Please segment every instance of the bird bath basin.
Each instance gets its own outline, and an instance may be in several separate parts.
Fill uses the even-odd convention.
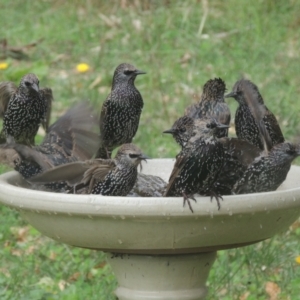
[[[46,236],[58,241],[74,246],[100,250],[108,252],[107,258],[115,273],[119,286],[115,292],[120,300],[172,299],[189,300],[203,299],[207,292],[205,284],[210,269],[216,257],[216,250],[245,246],[271,237],[275,234],[284,230],[300,216],[300,167],[292,166],[287,179],[276,192],[230,196],[225,196],[218,212],[216,201],[211,202],[209,197],[197,197],[197,203],[192,202],[194,213],[189,210],[188,206],[182,207],[182,197],[163,198],[113,197],[94,195],[83,195],[61,194],[37,191],[26,188],[27,185],[15,171],[0,175],[0,202],[19,210],[24,219]],[[167,181],[174,163],[174,159],[154,159],[143,165],[143,173],[158,175]]]

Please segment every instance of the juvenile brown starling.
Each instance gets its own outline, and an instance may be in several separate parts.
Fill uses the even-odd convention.
[[[13,161],[15,170],[19,172],[26,179],[36,175],[44,171],[59,165],[74,161],[90,159],[94,154],[99,146],[99,133],[94,131],[98,126],[98,118],[93,115],[93,109],[85,102],[77,105],[70,109],[52,125],[49,127],[49,131],[40,145],[32,147],[20,144],[8,144],[2,145],[0,152],[1,162],[11,166]]]
[[[241,79],[235,83],[232,92],[226,95],[225,97],[232,97],[240,104],[236,111],[235,118],[235,127],[238,138],[245,140],[254,145],[262,150],[270,150],[275,145],[284,142],[284,138],[276,118],[273,114],[265,105],[262,97],[256,85],[249,80]]]
[[[114,73],[111,92],[103,104],[100,117],[100,123],[101,145],[96,156],[99,158],[110,158],[113,149],[123,144],[132,142],[132,140],[136,133],[139,125],[140,116],[143,108],[143,100],[141,95],[135,86],[134,83],[136,76],[141,74],[145,74],[145,72],[139,70],[127,63],[123,63],[117,67]]]
[[[81,162],[75,162],[52,169],[31,179],[31,182],[38,182],[42,183],[56,181],[66,181],[73,185],[77,184],[76,190],[79,190],[80,193],[88,193],[115,196],[126,196],[132,189],[136,181],[138,172],[137,169],[142,160],[146,160],[148,157],[144,155],[138,147],[132,144],[124,144],[118,151],[114,159],[97,159]],[[84,191],[80,191],[80,189],[84,189]]]
[[[1,134],[3,143],[3,138],[4,136],[8,143],[14,142],[31,146],[34,145],[34,139],[40,125],[41,123],[47,131],[49,122],[51,110],[51,105],[53,98],[51,89],[47,88],[39,89],[39,81],[35,74],[26,74],[21,80],[18,88],[11,82],[4,82],[0,84],[0,115],[4,116],[3,127]]]
[[[299,145],[292,144],[287,142],[276,145],[270,150],[268,154],[262,155],[256,159],[254,161],[247,169],[244,173],[241,179],[234,185],[233,192],[237,194],[241,194],[273,191],[277,189],[286,178],[291,166],[293,160],[300,155],[300,150]]]
[[[203,88],[203,92],[200,99],[199,103],[189,106],[185,111],[185,115],[186,115],[192,118],[196,118],[211,117],[215,119],[220,123],[225,125],[229,125],[231,116],[230,114],[230,110],[227,104],[224,99],[224,94],[226,90],[226,86],[224,81],[220,78],[216,78],[207,81]],[[224,128],[218,131],[217,136],[218,138],[228,136],[228,128]]]
[[[184,198],[184,204],[187,201],[191,210],[192,211],[189,199],[195,200],[193,196],[195,193],[204,194],[204,195],[209,194],[215,197],[218,203],[218,207],[220,208],[219,199],[218,195],[214,192],[214,184],[223,165],[224,157],[224,150],[222,145],[215,136],[219,130],[229,126],[221,124],[212,119],[199,119],[200,122],[197,127],[197,134],[193,136],[176,157],[176,161],[167,186],[164,196],[177,196],[182,195]]]
[[[232,138],[224,137],[219,140],[223,146],[225,155],[224,158],[224,162],[223,166],[218,175],[217,179],[215,183],[215,191],[219,194],[224,195],[228,195],[232,194],[232,189],[235,183],[241,178],[248,167],[254,160],[257,157],[261,155],[261,150],[255,146],[246,141],[236,138]]]

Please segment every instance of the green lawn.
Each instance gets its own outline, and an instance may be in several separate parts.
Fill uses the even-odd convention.
[[[27,50],[28,60],[0,59],[8,64],[8,68],[0,71],[0,81],[7,80],[19,81],[22,75],[28,72],[36,73],[42,85],[53,88],[55,98],[53,121],[73,103],[81,99],[89,99],[100,107],[109,92],[113,73],[116,66],[123,62],[129,62],[148,73],[143,76],[139,76],[136,81],[145,103],[138,132],[134,141],[151,157],[174,157],[179,149],[170,136],[162,136],[162,131],[168,129],[190,103],[198,100],[204,83],[211,78],[220,77],[227,83],[228,91],[241,76],[245,76],[257,84],[268,106],[278,118],[285,136],[288,140],[297,141],[300,136],[300,104],[299,100],[300,64],[299,56],[300,40],[300,0],[261,0],[248,2],[241,0],[182,1],[176,0],[65,1],[43,0],[37,1],[1,0],[0,38],[6,38],[9,45],[19,47],[42,39],[37,46]],[[22,220],[18,213],[0,205],[1,228],[0,235],[0,299],[104,299],[114,299],[112,292],[117,285],[109,266],[105,265],[103,254],[62,245],[44,237]],[[300,223],[296,223],[287,231],[270,240],[240,249],[220,251],[209,278],[209,299],[271,299],[270,292],[277,293],[276,299],[300,299],[300,267],[294,260],[300,253]],[[76,65],[83,62],[89,64],[91,68],[87,73],[77,73]],[[236,107],[234,100],[228,99],[233,114]]]

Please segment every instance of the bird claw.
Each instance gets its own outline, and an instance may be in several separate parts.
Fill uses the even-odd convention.
[[[211,192],[210,199],[212,203],[212,199],[215,198],[217,202],[218,210],[220,210],[220,206],[221,207],[219,199],[221,199],[223,202],[223,197],[220,195],[212,191]]]
[[[195,198],[194,199],[194,195],[188,195],[184,193],[183,194],[183,206],[184,208],[186,201],[188,204],[189,208],[193,214],[193,212],[194,212],[191,205],[190,200],[190,199],[196,202],[197,202]]]

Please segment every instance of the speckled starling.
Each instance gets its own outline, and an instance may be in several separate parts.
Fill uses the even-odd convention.
[[[203,88],[203,92],[200,99],[199,103],[189,106],[185,111],[185,115],[194,118],[212,117],[220,123],[225,125],[229,125],[231,116],[230,114],[230,110],[227,104],[224,99],[224,94],[226,90],[226,86],[224,81],[220,78],[216,78],[207,81]],[[228,128],[224,129],[218,131],[217,136],[218,138],[228,136]]]
[[[241,178],[248,167],[254,160],[257,157],[261,155],[261,150],[255,146],[246,141],[236,138],[232,138],[224,137],[219,139],[219,140],[223,146],[225,154],[224,158],[224,162],[223,166],[218,175],[217,179],[215,183],[215,191],[219,194],[224,195],[228,195],[232,194],[232,189],[235,183]]]
[[[34,145],[34,139],[40,125],[41,123],[47,131],[49,122],[51,110],[51,105],[53,98],[51,89],[47,88],[39,89],[39,81],[35,74],[27,74],[21,79],[18,89],[12,82],[4,82],[0,84],[0,108],[1,110],[0,115],[4,115],[3,127],[1,136],[6,138],[7,142],[14,142],[31,146]]]
[[[124,144],[119,149],[114,159],[96,159],[83,162],[76,162],[57,167],[33,178],[33,182],[50,182],[55,180],[60,181],[64,180],[72,184],[76,184],[76,190],[80,193],[88,193],[115,196],[126,196],[132,189],[136,181],[138,172],[137,169],[142,160],[146,160],[148,157],[144,155],[138,147],[132,144]]]
[[[183,195],[184,199],[184,204],[187,201],[191,210],[192,211],[189,199],[194,199],[193,195],[196,193],[207,195],[215,196],[218,203],[218,208],[220,208],[219,197],[214,191],[214,184],[223,165],[224,157],[224,150],[222,145],[215,136],[219,130],[229,126],[218,123],[213,119],[199,119],[200,122],[197,127],[197,134],[190,138],[189,142],[185,145],[181,151],[176,157],[176,161],[167,186],[164,196],[176,196]]]
[[[172,134],[173,137],[178,144],[183,148],[190,139],[196,132],[195,130],[195,126],[196,120],[192,118],[187,116],[183,116],[176,120],[171,128],[167,130],[163,131],[163,133]]]
[[[245,140],[263,150],[270,150],[275,145],[284,142],[284,138],[276,118],[273,114],[265,105],[262,97],[256,85],[249,80],[241,79],[235,83],[232,92],[226,95],[226,97],[232,97],[240,104],[236,111],[235,118],[235,127],[238,138]]]
[[[12,161],[15,169],[26,179],[30,178],[44,171],[59,165],[74,161],[90,159],[95,153],[99,147],[98,118],[93,115],[93,109],[85,102],[76,105],[70,109],[51,126],[43,141],[40,145],[32,147],[20,144],[4,144],[0,150],[2,163],[12,165]]]
[[[267,154],[262,155],[256,159],[254,161],[247,169],[244,173],[241,179],[234,185],[233,192],[237,194],[241,194],[273,191],[277,189],[286,178],[291,166],[293,160],[300,155],[300,150],[299,145],[292,144],[287,142],[275,145]]]
[[[132,142],[132,140],[136,133],[139,125],[140,116],[143,108],[143,100],[141,95],[135,86],[134,83],[136,76],[141,74],[145,74],[145,72],[139,70],[127,63],[123,63],[117,67],[114,73],[111,92],[107,98],[103,103],[100,118],[101,147],[99,149],[96,157],[101,158],[110,158],[113,149],[123,144]]]

